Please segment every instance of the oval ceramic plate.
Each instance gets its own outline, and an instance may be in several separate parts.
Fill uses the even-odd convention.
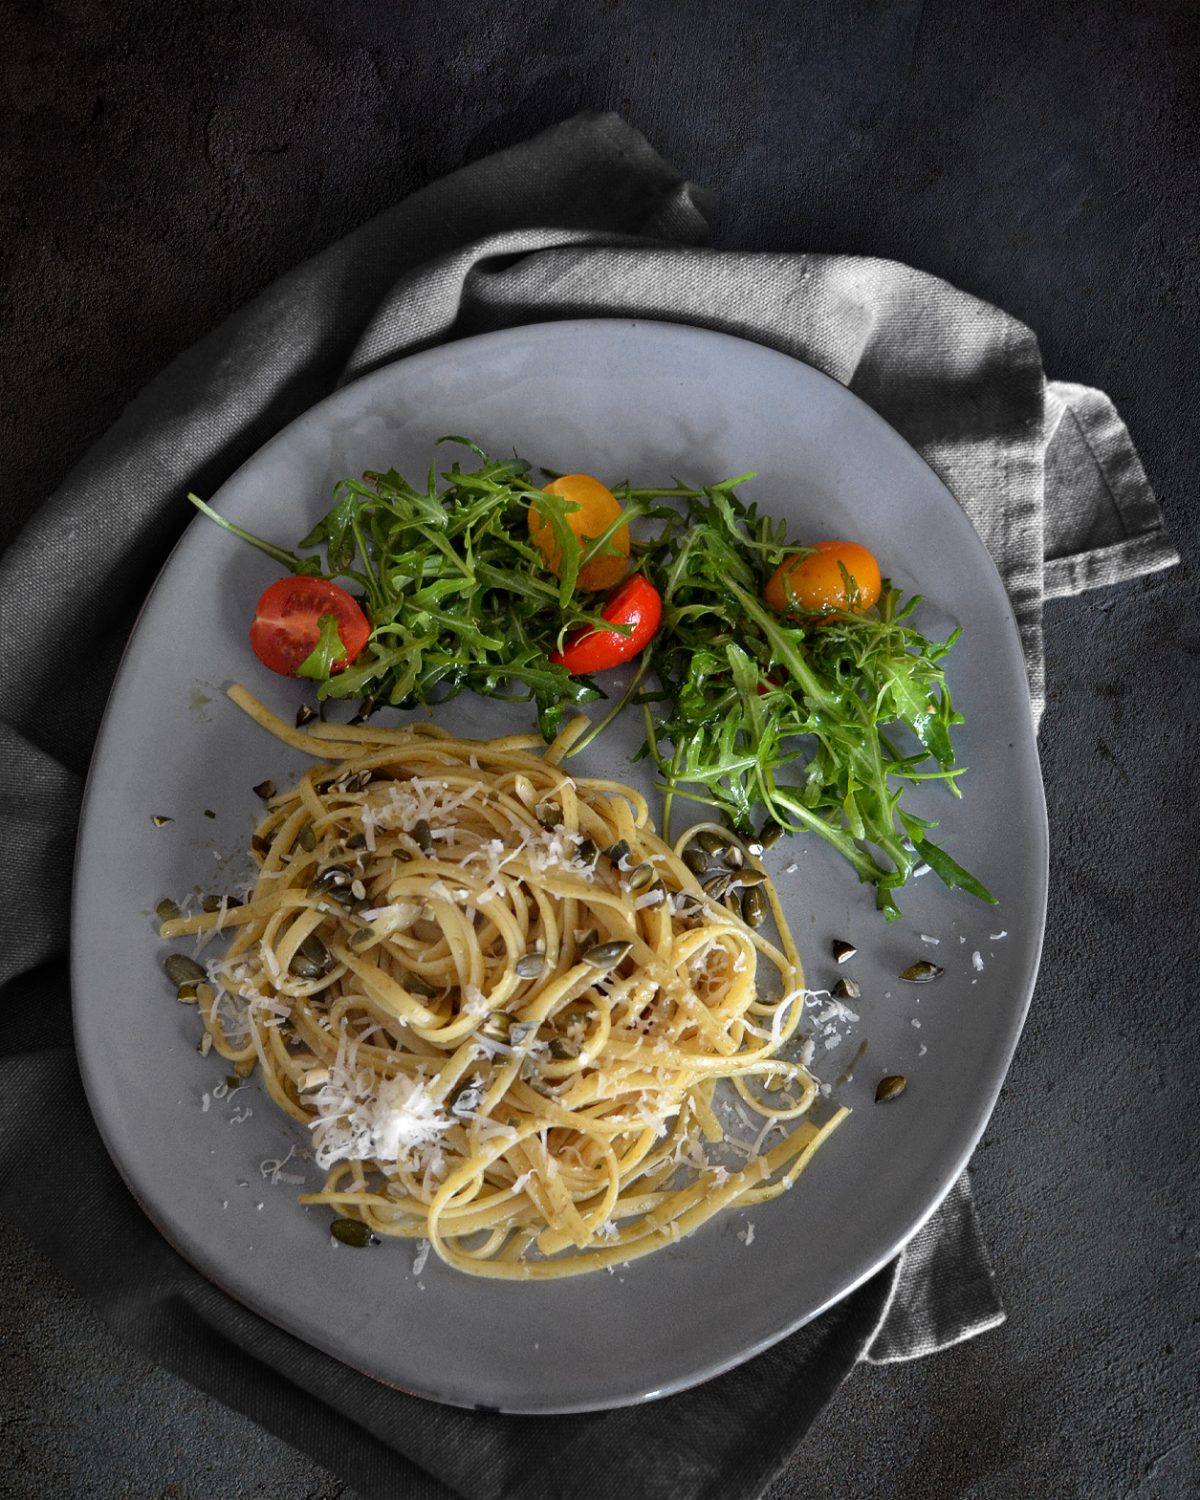
[[[464,432],[497,456],[516,451],[539,467],[591,471],[613,482],[709,482],[756,469],[742,496],[787,519],[794,538],[851,536],[868,542],[902,590],[927,594],[916,623],[934,637],[963,626],[948,675],[967,722],[959,737],[965,799],[928,786],[915,805],[942,821],[938,837],[1000,897],[991,909],[927,876],[900,893],[905,919],[887,926],[847,866],[816,839],[781,842],[771,855],[812,986],[832,984],[831,939],[856,942],[857,1024],[821,1030],[814,1067],[826,1081],[841,1076],[865,1039],[868,1048],[837,1097],[855,1109],[791,1193],[749,1212],[729,1212],[684,1241],[614,1273],[521,1285],[463,1277],[431,1259],[417,1272],[410,1240],[358,1252],[331,1239],[328,1211],[298,1206],[295,1194],[319,1183],[301,1128],[280,1116],[255,1084],[222,1098],[220,1059],[197,1055],[198,1019],[165,982],[153,908],[161,896],[230,888],[248,873],[247,838],[261,807],[251,788],[268,776],[282,786],[304,761],[260,731],[222,695],[240,680],[290,719],[305,690],[258,667],[246,640],[254,602],[278,567],[200,517],[188,528],[150,595],[119,672],[91,768],[77,860],[74,921],[76,1035],[89,1099],[109,1149],[135,1195],[172,1244],[209,1278],[260,1314],[364,1373],[435,1400],[521,1412],[577,1411],[648,1399],[699,1382],[751,1356],[821,1312],[887,1261],[941,1201],[981,1135],[1015,1046],[1034,982],[1044,921],[1047,863],[1045,812],[1018,635],[1002,582],[963,511],[918,455],[871,410],[823,374],[755,344],[677,325],[591,320],[515,328],[417,355],[345,388],[278,435],[213,500],[229,518],[290,547],[330,505],[334,481],[372,467],[424,475],[438,435]],[[573,764],[651,786],[643,767],[627,763],[640,740],[640,716],[627,713]],[[463,697],[437,713],[452,731],[483,736],[529,726],[528,708]],[[934,985],[906,986],[895,977],[916,958],[934,958],[946,971]],[[874,1084],[887,1072],[909,1076],[902,1100],[874,1106]],[[443,446],[442,467],[466,453]]]

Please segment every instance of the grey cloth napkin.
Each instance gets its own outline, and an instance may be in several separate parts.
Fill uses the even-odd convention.
[[[1042,600],[1167,566],[1177,560],[1127,432],[1101,393],[1045,380],[1034,335],[1007,316],[934,278],[890,262],[834,256],[730,252],[707,248],[709,196],[684,180],[617,116],[587,114],[431,185],[285,276],[156,378],[31,520],[0,563],[0,613],[5,641],[40,641],[39,655],[6,651],[0,658],[0,753],[9,772],[0,791],[0,910],[8,914],[0,967],[7,1026],[0,1041],[0,1211],[88,1293],[107,1322],[141,1350],[313,1455],[365,1495],[502,1500],[536,1496],[758,1496],[858,1359],[891,1362],[939,1350],[1003,1319],[965,1176],[897,1260],[819,1319],[747,1364],[692,1391],[645,1406],[575,1417],[518,1419],[437,1407],[370,1381],[267,1324],[198,1277],[153,1231],[119,1181],[90,1122],[71,1051],[64,961],[71,855],[81,784],[106,694],[141,599],[189,515],[184,492],[210,493],[275,432],[341,383],[420,349],[490,329],[555,318],[635,315],[705,325],[762,342],[822,369],[857,392],[918,448],[966,508],[1006,581],[1024,641],[1035,721],[1043,705]],[[46,1192],[70,1160],[72,1193]],[[41,1128],[45,1099],[55,1100],[55,1132]]]

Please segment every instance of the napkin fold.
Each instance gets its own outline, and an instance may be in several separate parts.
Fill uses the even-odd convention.
[[[71,857],[83,776],[119,655],[150,583],[189,516],[185,491],[210,493],[275,432],[339,385],[421,349],[487,330],[563,317],[629,316],[695,323],[756,340],[816,366],[856,391],[919,450],[967,510],[1005,581],[1022,634],[1035,724],[1043,705],[1042,601],[1169,566],[1178,559],[1126,429],[1103,393],[1045,378],[1033,333],[1000,311],[909,267],[861,257],[716,251],[707,246],[713,199],[670,167],[617,115],[586,114],[432,184],[290,272],[161,373],[33,516],[0,562],[0,627],[7,642],[39,641],[38,656],[6,650],[0,663],[0,752],[9,771],[0,790],[0,911],[7,913],[0,972],[6,1028],[0,1035],[0,1213],[89,1296],[109,1325],[145,1353],[309,1453],[368,1497],[492,1500],[555,1496],[748,1497],[759,1495],[859,1358],[885,1363],[934,1352],[1003,1320],[965,1175],[897,1260],[816,1321],[743,1366],[688,1392],[639,1407],[560,1418],[503,1417],[439,1407],[377,1384],[274,1328],[200,1278],[156,1233],[122,1185],[91,1124],[70,1044],[66,943]],[[71,1162],[72,1192],[49,1190]],[[55,1101],[55,1132],[43,1129],[46,1100]]]

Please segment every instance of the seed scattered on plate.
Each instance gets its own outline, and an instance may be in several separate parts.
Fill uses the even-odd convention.
[[[255,785],[252,789],[255,794],[264,801],[267,801],[275,795],[276,791],[275,783],[271,780],[267,779]]]
[[[160,828],[165,826],[173,821],[171,817],[164,815],[152,815],[152,821],[155,827]]]
[[[903,981],[913,983],[923,983],[932,981],[938,977],[944,972],[943,968],[927,960],[920,960],[913,963],[900,973],[898,977]]]
[[[303,727],[312,721],[317,717],[316,712],[313,708],[306,704],[302,704],[297,710],[295,717],[295,724],[297,728]]]
[[[839,964],[845,963],[857,954],[857,947],[848,941],[836,938],[832,943],[832,954],[835,961]]]
[[[905,1075],[889,1075],[881,1079],[877,1086],[875,1093],[875,1103],[887,1102],[899,1096],[905,1090],[907,1081]]]
[[[365,1248],[371,1243],[372,1235],[368,1225],[358,1220],[345,1218],[333,1219],[330,1225],[330,1231],[333,1237],[343,1244],[356,1248]]]
[[[836,998],[857,1000],[861,998],[861,986],[852,978],[845,976],[837,981],[832,991],[832,995]]]

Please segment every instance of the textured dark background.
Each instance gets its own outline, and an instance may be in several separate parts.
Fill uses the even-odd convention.
[[[42,500],[145,380],[279,273],[433,177],[587,106],[618,109],[682,170],[719,194],[718,242],[729,246],[844,251],[903,259],[1004,307],[1037,330],[1049,374],[1105,388],[1129,424],[1185,559],[1181,569],[1048,608],[1049,705],[1041,740],[1052,835],[1052,882],[1045,962],[1024,1040],[972,1173],[1010,1319],[1003,1329],[923,1363],[856,1373],[771,1496],[904,1500],[1039,1495],[1169,1500],[1200,1493],[1196,1393],[1200,1348],[1195,1181],[1200,1030],[1194,1022],[1200,624],[1195,610],[1200,89],[1200,12],[1194,4],[769,3],[536,0],[182,3],[4,0],[0,182],[0,542]],[[348,1484],[119,1345],[27,1242],[0,1232],[0,1495],[134,1500],[355,1499]]]

